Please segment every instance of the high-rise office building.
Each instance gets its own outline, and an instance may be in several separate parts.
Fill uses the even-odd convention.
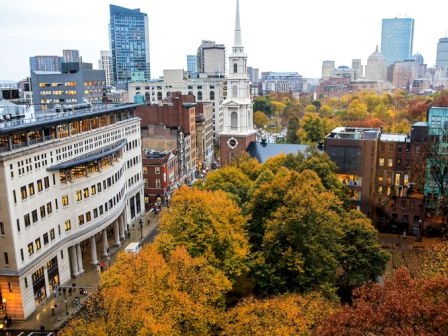
[[[63,50],[63,62],[78,62],[82,61],[80,59],[79,51],[77,50]]]
[[[114,82],[113,79],[112,58],[112,54],[110,50],[103,50],[99,53],[101,53],[101,57],[99,61],[99,69],[105,71],[106,85],[109,86],[113,86]]]
[[[61,71],[61,69],[62,57],[58,56],[32,56],[34,57],[30,57],[30,72],[33,71]]]
[[[197,65],[197,56],[195,55],[187,55],[187,71],[188,71],[190,75],[195,74],[198,72]]]
[[[115,83],[122,82],[130,82],[132,77],[132,72],[143,72],[146,80],[150,80],[150,63],[149,36],[148,19],[147,14],[140,12],[140,9],[129,9],[113,5],[110,5],[110,22],[109,27],[110,39],[110,43],[112,54],[112,62],[113,74]]]
[[[224,77],[225,73],[225,46],[222,44],[216,44],[215,41],[211,41],[203,40],[197,51],[197,62],[198,72],[204,74],[211,76]]]
[[[437,47],[436,67],[448,67],[448,37],[443,37],[445,38],[440,38]]]
[[[361,59],[352,59],[352,63],[353,77],[354,80],[357,80],[363,77],[363,67],[361,61]]]
[[[335,61],[327,60],[322,62],[322,78],[331,77],[335,69]]]
[[[402,61],[411,58],[413,51],[414,21],[412,18],[394,18],[390,19],[383,19],[382,22],[381,51],[382,55],[385,57],[387,65],[390,65],[397,61]]]

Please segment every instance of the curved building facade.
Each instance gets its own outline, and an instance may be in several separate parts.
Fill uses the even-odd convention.
[[[144,211],[140,137],[140,119],[134,115],[137,104],[129,105],[107,105],[75,111],[43,115],[34,119],[0,123],[0,254],[0,297],[6,299],[8,315],[15,319],[25,319],[61,285],[82,274],[89,265],[96,265],[101,257],[108,257],[109,246],[119,246],[124,239],[129,227],[140,218]]]

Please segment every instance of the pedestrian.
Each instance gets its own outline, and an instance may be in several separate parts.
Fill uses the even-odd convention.
[[[98,264],[96,267],[96,268],[98,275],[101,273],[101,268]]]

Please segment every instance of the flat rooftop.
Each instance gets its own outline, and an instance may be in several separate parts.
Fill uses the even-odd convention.
[[[374,140],[379,138],[381,131],[379,128],[368,128],[346,127],[336,127],[331,133],[326,136],[326,138],[338,139],[361,140]]]
[[[126,108],[134,108],[142,104],[98,104],[90,107],[72,111],[64,112],[56,112],[53,110],[44,111],[35,113],[33,117],[29,118],[8,121],[0,123],[0,133],[8,133],[47,125],[48,124],[56,124],[62,122],[68,122],[72,120],[76,120],[83,117],[87,117],[120,110]]]

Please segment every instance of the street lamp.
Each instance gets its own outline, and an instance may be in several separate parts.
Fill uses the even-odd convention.
[[[143,223],[142,219],[139,220],[141,235],[141,240],[143,240]]]

